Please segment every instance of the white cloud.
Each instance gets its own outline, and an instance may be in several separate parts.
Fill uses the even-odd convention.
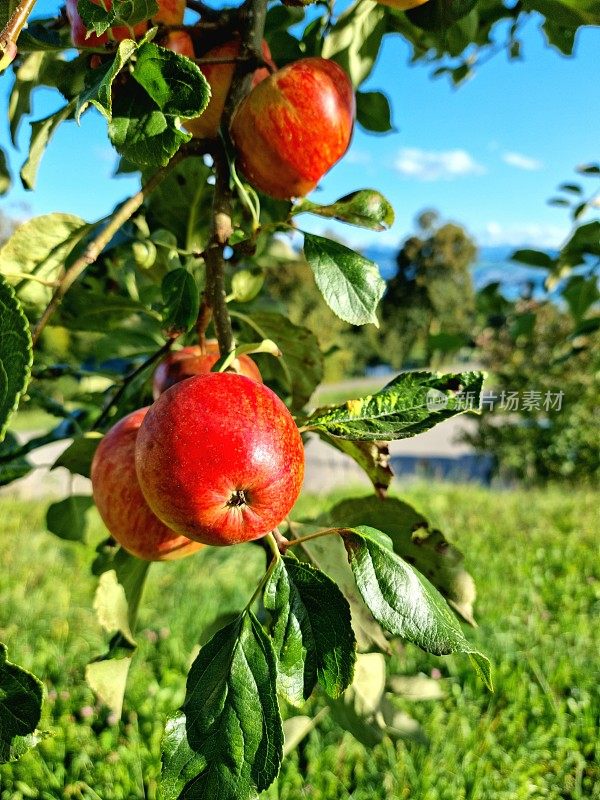
[[[347,163],[357,165],[367,165],[372,163],[372,157],[371,153],[364,151],[352,149],[347,152],[343,160]]]
[[[504,152],[502,156],[502,160],[509,165],[522,170],[531,171],[537,171],[543,168],[543,163],[537,159],[527,156],[517,152]]]
[[[485,225],[483,230],[476,234],[477,243],[484,246],[500,246],[546,248],[557,248],[563,243],[569,232],[568,226],[561,226],[549,224],[529,223],[503,225],[495,221],[491,221]]]
[[[485,172],[484,167],[476,162],[469,153],[461,149],[445,151],[427,151],[417,148],[403,148],[399,153],[394,163],[395,169],[403,175],[422,181],[450,180],[469,175],[479,175]]]

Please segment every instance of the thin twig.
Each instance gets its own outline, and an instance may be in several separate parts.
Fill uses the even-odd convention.
[[[94,431],[99,429],[107,420],[111,410],[117,405],[134,379],[138,376],[170,350],[178,335],[171,337],[156,351],[136,368],[126,375],[120,387],[103,410],[92,426],[90,430]]]
[[[302,544],[308,541],[326,536],[336,534],[340,532],[340,528],[328,528],[311,534],[290,540],[286,540],[286,549],[297,545]]]
[[[157,171],[139,192],[127,200],[115,213],[110,219],[108,223],[88,245],[83,254],[68,268],[60,279],[50,301],[32,331],[32,342],[36,345],[43,330],[57,309],[66,293],[88,266],[94,263],[118,231],[133,215],[142,205],[146,197],[150,195],[167,176],[178,162],[187,156],[187,152],[182,149],[175,154],[167,166]]]
[[[0,71],[7,66],[13,59],[16,54],[16,46],[18,38],[30,15],[37,0],[22,0],[16,8],[4,28],[0,34]],[[7,62],[3,63],[5,53],[8,57]]]

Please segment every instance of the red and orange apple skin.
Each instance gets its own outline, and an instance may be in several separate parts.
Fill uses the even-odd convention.
[[[232,82],[235,69],[235,63],[223,63],[219,64],[200,64],[200,68],[211,88],[211,97],[205,111],[198,117],[184,121],[185,128],[196,138],[214,138],[218,133],[228,93]],[[202,56],[203,59],[233,59],[239,55],[241,45],[239,39],[235,39],[211,49]],[[252,82],[253,87],[268,77],[270,73],[266,67],[261,67],[254,72]],[[275,69],[267,42],[263,40],[262,45],[263,59]]]
[[[351,140],[355,114],[355,96],[349,77],[342,68],[333,61],[316,57],[296,61],[273,74],[256,86],[240,104],[232,120],[231,134],[240,168],[251,184],[268,195],[280,199],[289,199],[306,195],[315,187],[321,178],[346,152]]]
[[[173,560],[187,556],[200,549],[202,545],[169,529],[151,511],[141,491],[137,477],[135,463],[135,447],[139,428],[149,408],[143,408],[131,413],[113,426],[99,444],[92,463],[91,474],[94,500],[101,517],[112,536],[126,551],[142,559],[152,561]]]
[[[153,22],[157,24],[170,25],[178,25],[182,24],[186,6],[186,0],[157,0],[158,6],[158,10],[152,18]]]
[[[153,396],[156,400],[162,393],[175,384],[192,376],[208,374],[220,356],[218,342],[214,340],[207,340],[203,349],[198,345],[185,347],[180,350],[169,353],[156,369],[153,378]],[[237,360],[239,373],[259,383],[263,383],[262,376],[255,362],[248,355],[241,355]]]
[[[185,56],[192,59],[195,58],[195,54],[193,42],[190,36],[184,31],[170,31],[167,35],[160,43],[163,47],[170,50],[175,53]]]
[[[304,472],[304,450],[298,428],[284,404],[269,388],[246,377],[231,373],[213,373],[183,380],[164,392],[149,410],[140,429],[136,447],[136,465],[139,482],[150,508],[169,528],[205,544],[227,546],[258,539],[274,529],[290,511],[300,493]]]
[[[103,46],[111,40],[116,41],[122,41],[129,38],[138,38],[144,35],[148,28],[148,22],[141,22],[135,25],[132,32],[127,26],[118,26],[99,36],[93,33],[87,36],[87,29],[78,11],[78,0],[66,0],[66,12],[70,25],[73,45],[78,48],[94,48]],[[113,0],[105,0],[106,8],[110,10]],[[92,0],[96,5],[100,5],[100,0]]]

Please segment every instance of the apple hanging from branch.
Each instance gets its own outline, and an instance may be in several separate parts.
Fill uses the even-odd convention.
[[[153,561],[178,559],[194,553],[203,546],[169,529],[151,511],[140,489],[135,466],[135,447],[139,428],[149,408],[141,408],[126,416],[110,429],[100,443],[94,455],[91,470],[91,477],[94,499],[100,515],[113,538],[128,552],[142,559]]]
[[[204,342],[204,347],[198,345],[185,347],[178,351],[171,351],[159,365],[155,371],[153,379],[153,395],[156,400],[162,393],[175,384],[185,379],[198,375],[208,374],[220,356],[218,343],[215,339]],[[247,355],[240,355],[237,360],[238,373],[262,384],[262,376],[254,361]]]
[[[231,373],[210,373],[180,382],[165,391],[151,407],[140,428],[136,446],[136,469],[142,491],[151,509],[168,527],[202,543],[223,546],[258,539],[274,529],[288,514],[299,495],[304,475],[304,448],[298,428],[284,403],[267,387],[244,376]]]
[[[271,75],[254,88],[240,104],[234,114],[231,126],[231,134],[240,168],[252,186],[275,198],[286,199],[304,196],[314,189],[321,178],[347,151],[351,139],[355,114],[355,95],[350,79],[343,69],[333,61],[314,56],[294,62]]]

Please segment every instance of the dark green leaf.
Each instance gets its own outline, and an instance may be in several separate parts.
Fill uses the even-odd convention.
[[[76,101],[71,101],[67,105],[45,118],[31,123],[31,137],[28,157],[21,169],[20,175],[24,188],[30,190],[34,190],[38,169],[44,152],[59,125],[73,115],[76,105]]]
[[[181,145],[191,139],[191,135],[184,132],[177,126],[176,118],[165,114],[157,108],[155,103],[139,84],[131,79],[113,99],[113,115],[109,127],[109,136],[118,153],[134,164],[142,166],[165,166]]]
[[[33,468],[31,464],[20,452],[20,447],[18,441],[10,431],[5,434],[4,440],[0,443],[0,487],[6,485],[27,475]]]
[[[34,21],[29,23],[25,29],[20,33],[18,43],[19,53],[46,52],[59,52],[70,46],[70,42],[59,31],[50,29],[45,26]]]
[[[142,86],[164,114],[191,118],[200,115],[206,107],[210,98],[210,87],[199,67],[189,59],[153,43],[144,43],[139,48],[133,75],[134,79]]]
[[[0,443],[3,440],[9,418],[18,406],[19,400],[28,385],[32,361],[32,345],[28,322],[12,288],[0,274]]]
[[[328,217],[373,230],[380,231],[390,227],[394,221],[394,212],[392,206],[380,192],[370,189],[366,189],[351,193],[328,205],[319,205],[305,198],[295,205],[291,213],[296,214],[308,212],[324,217]]]
[[[562,183],[558,188],[563,191],[568,192],[579,195],[583,194],[583,190],[580,185],[572,183]]]
[[[365,472],[372,482],[375,489],[379,496],[383,496],[386,492],[394,475],[389,465],[390,459],[388,443],[380,441],[354,441],[327,436],[323,431],[317,431],[320,438],[336,449],[352,458]]]
[[[162,292],[164,305],[163,314],[163,322],[166,329],[169,333],[181,333],[189,331],[197,320],[199,309],[199,291],[193,275],[185,269],[181,268],[167,273],[162,283]]]
[[[331,436],[354,440],[369,441],[388,441],[407,438],[429,429],[438,423],[467,410],[478,409],[484,374],[479,372],[470,372],[442,375],[425,372],[408,372],[399,375],[378,392],[361,399],[350,400],[341,405],[317,409],[305,422],[306,428],[323,431]]]
[[[574,232],[570,239],[563,247],[559,255],[559,266],[574,267],[584,262],[587,256],[600,256],[600,221],[596,220],[579,226]]]
[[[48,508],[46,516],[46,526],[49,531],[64,540],[84,542],[87,529],[87,522],[86,513],[93,504],[91,496],[71,495],[63,500],[51,504]]]
[[[102,434],[95,432],[89,432],[76,438],[56,460],[51,468],[63,467],[69,470],[73,474],[78,474],[88,478],[90,477],[91,463],[95,452],[102,438]]]
[[[443,598],[429,581],[393,552],[389,538],[378,530],[364,526],[340,531],[352,570],[363,599],[375,618],[387,631],[410,641],[428,652],[438,655],[460,652],[469,654],[475,668],[488,687],[492,689],[490,661],[469,644]]]
[[[161,800],[197,800],[201,798],[225,800],[253,800],[258,792],[265,790],[276,778],[282,758],[283,732],[276,694],[277,669],[275,655],[269,639],[253,614],[249,612],[218,632],[201,650],[188,675],[186,698],[181,712],[168,720],[162,744],[163,762],[161,789]]]
[[[43,694],[43,687],[41,682],[29,672],[7,660],[7,647],[0,642],[0,763],[11,760],[26,749],[22,740],[17,743],[19,753],[13,752],[14,737],[26,737],[34,733],[40,720]],[[30,740],[31,744],[36,744]]]
[[[474,625],[473,609],[476,593],[474,582],[470,574],[464,569],[464,555],[447,541],[442,532],[431,527],[427,519],[410,505],[396,498],[380,499],[372,495],[343,500],[318,519],[323,526],[347,525],[351,527],[363,524],[382,531],[391,539],[394,552],[417,569],[441,592],[450,604],[469,624]]]
[[[85,90],[78,96],[75,118],[78,123],[81,115],[90,104],[94,105],[107,120],[111,120],[112,110],[112,88],[114,80],[136,51],[136,45],[134,41],[126,39],[119,44],[116,54],[112,60],[87,73]]]
[[[150,334],[154,333],[158,335],[160,331],[156,316],[145,307],[142,303],[124,295],[91,291],[80,285],[76,285],[70,290],[62,304],[59,313],[60,324],[70,330],[105,332],[109,324],[115,329],[125,324],[130,327],[136,317],[140,319],[145,331]],[[82,308],[86,309],[85,314],[80,313]],[[111,335],[115,333],[112,329]]]
[[[317,285],[330,308],[341,319],[354,325],[362,325],[368,323],[378,324],[375,311],[385,289],[385,283],[381,277],[377,264],[339,243],[313,234],[304,233],[304,253],[307,261],[313,271]]]
[[[9,191],[11,184],[11,178],[7,160],[4,150],[0,148],[0,196],[5,195]]]
[[[356,644],[351,624],[350,607],[337,585],[321,571],[292,557],[286,557],[278,561],[265,587],[263,600],[265,607],[272,615],[272,638],[278,661],[279,688],[289,703],[300,704],[311,696],[317,681],[330,697],[339,697],[352,680]]]
[[[598,290],[598,282],[596,276],[592,276],[587,279],[579,275],[570,278],[562,293],[564,298],[567,302],[571,314],[576,322],[582,319],[589,308],[600,299],[600,293]]]
[[[531,266],[547,269],[552,269],[556,264],[555,259],[551,257],[548,253],[531,249],[521,249],[512,253],[510,257],[511,260]]]
[[[133,26],[138,23],[150,19],[158,9],[158,4],[153,0],[114,0],[107,11],[101,3],[96,4],[90,0],[78,0],[78,10],[82,19],[88,30],[100,35],[104,33],[111,27],[115,25],[124,25]]]
[[[600,164],[589,163],[591,164],[587,164],[581,165],[577,167],[577,173],[584,175],[600,175]]]
[[[387,95],[382,92],[375,91],[369,92],[364,92],[356,91],[356,110],[357,120],[362,127],[369,131],[377,133],[386,133],[393,130],[390,103]]]
[[[272,376],[289,392],[291,408],[295,410],[303,407],[323,378],[323,358],[315,335],[306,328],[295,325],[282,315],[269,312],[257,312],[250,315],[243,315],[237,312],[232,312],[232,316],[239,318],[249,327],[265,339],[271,339],[279,348],[282,354],[278,359],[264,357],[260,362],[261,371],[265,380]]]

